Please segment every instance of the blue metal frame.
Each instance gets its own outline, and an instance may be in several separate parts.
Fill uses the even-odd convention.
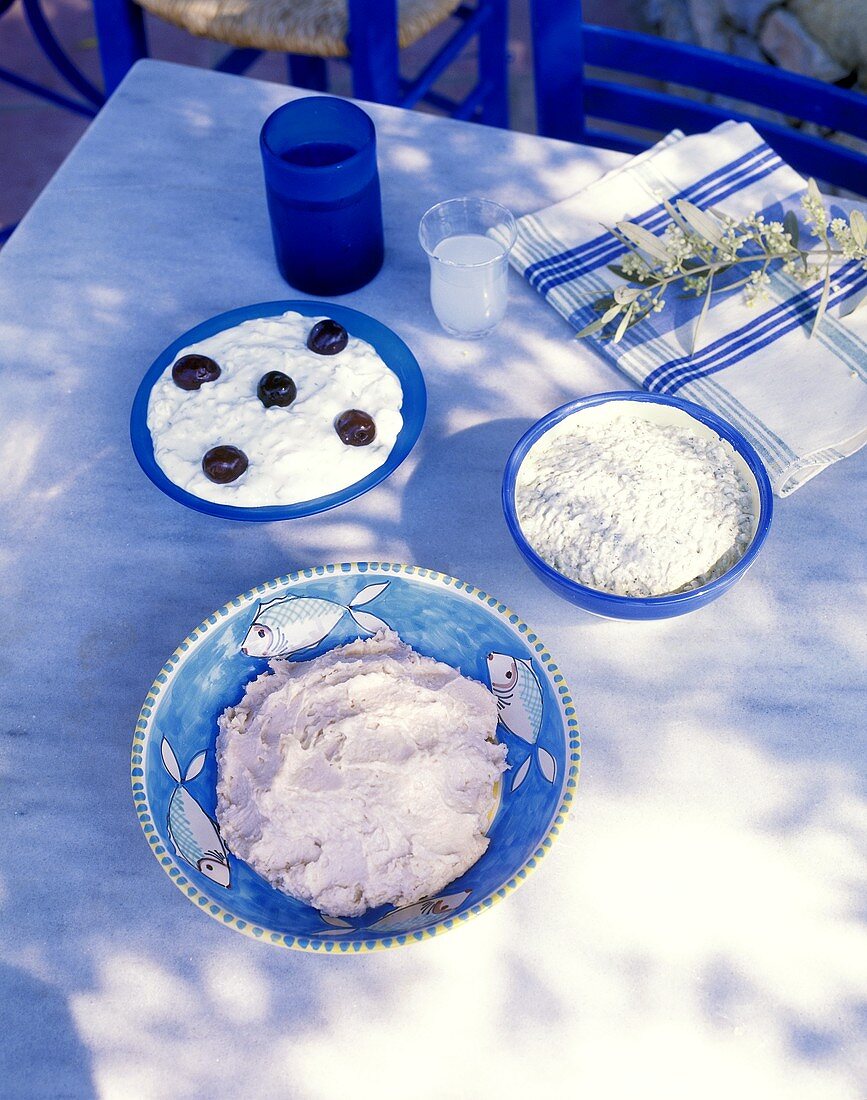
[[[75,99],[40,84],[4,67],[0,67],[0,80],[51,104],[88,118],[94,118],[106,98],[81,72],[58,42],[45,18],[38,0],[21,0],[26,19],[34,38],[47,59],[58,73],[82,99]],[[8,240],[18,223],[0,227],[0,247]],[[0,18],[11,8],[15,0],[0,0]]]
[[[69,97],[28,79],[13,71],[0,66],[0,80],[60,107],[88,117],[94,117],[106,99],[101,92],[91,84],[60,45],[47,22],[41,8],[39,0],[21,0],[26,19],[37,44],[58,74],[83,98],[84,102]],[[0,0],[0,17],[13,6],[14,0]]]
[[[633,129],[662,133],[676,127],[687,132],[701,132],[730,117],[750,122],[780,154],[800,172],[867,195],[867,156],[844,146],[728,107],[723,108],[670,93],[623,83],[616,76],[624,73],[722,95],[744,103],[781,112],[787,116],[867,141],[867,97],[770,66],[638,33],[584,24],[580,0],[532,0],[532,23],[538,131],[544,135],[633,152],[647,147],[651,140],[589,126],[588,118],[618,123]],[[607,71],[604,79],[587,76],[586,65]]]
[[[43,14],[38,0],[22,0],[25,15],[32,32],[43,52],[55,69],[66,81],[75,90],[98,109],[104,102],[104,97],[101,91],[92,84],[75,65],[57,41]]]

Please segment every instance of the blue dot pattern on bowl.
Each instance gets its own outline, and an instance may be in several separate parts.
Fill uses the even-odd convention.
[[[212,615],[183,641],[158,675],[141,710],[133,740],[131,767],[133,795],[141,826],[155,856],[184,895],[217,920],[262,942],[311,951],[360,952],[415,942],[452,928],[504,897],[523,880],[549,848],[574,797],[579,765],[579,732],[573,702],[567,686],[543,643],[517,616],[495,598],[459,580],[419,567],[385,563],[324,565],[269,582],[235,599]],[[311,907],[274,889],[245,863],[225,853],[215,822],[217,715],[239,701],[248,682],[267,669],[267,659],[247,656],[239,649],[261,604],[286,597],[316,597],[344,608],[328,635],[292,659],[306,660],[365,633],[349,607],[366,585],[389,583],[375,596],[375,613],[417,651],[448,664],[490,686],[489,654],[509,656],[525,673],[513,700],[501,700],[499,737],[507,746],[509,768],[500,783],[499,804],[489,832],[490,846],[478,862],[436,896],[399,909],[387,905],[350,919],[327,918]],[[182,792],[184,829],[172,831],[170,816],[178,822],[178,792]]]

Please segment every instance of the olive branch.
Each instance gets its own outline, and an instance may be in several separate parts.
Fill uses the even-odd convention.
[[[857,260],[867,271],[867,217],[855,208],[847,218],[832,218],[812,177],[800,201],[804,219],[819,246],[800,248],[800,225],[795,211],[787,211],[782,222],[768,221],[758,213],[739,221],[717,211],[700,209],[684,199],[662,202],[671,219],[660,236],[631,221],[620,221],[610,231],[628,251],[621,262],[608,268],[626,282],[592,304],[599,316],[577,333],[577,339],[596,333],[618,344],[625,332],[650,314],[664,309],[666,292],[679,284],[684,295],[705,296],[694,328],[691,355],[698,351],[700,331],[713,295],[742,288],[745,303],[750,306],[766,295],[770,284],[769,269],[774,265],[804,285],[823,278],[822,291],[809,335],[814,335],[825,313],[832,285],[832,272],[842,261]],[[745,271],[743,277],[720,285],[714,281],[733,268]]]

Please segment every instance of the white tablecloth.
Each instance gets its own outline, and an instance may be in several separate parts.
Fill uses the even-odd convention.
[[[387,323],[415,350],[429,385],[429,418],[417,448],[397,474],[358,501],[309,521],[246,526],[189,512],[158,492],[137,468],[128,441],[129,406],[143,373],[163,347],[195,323],[233,307],[297,295],[281,281],[272,257],[256,141],[262,120],[294,90],[150,61],[137,65],[0,254],[0,572],[5,643],[0,658],[0,1095],[18,1098],[338,1097],[540,1097],[855,1100],[863,1080],[867,935],[864,928],[865,724],[867,458],[843,461],[779,506],[768,545],[742,583],[703,612],[650,625],[597,621],[558,599],[530,575],[508,535],[498,502],[502,466],[516,438],[541,414],[573,397],[622,386],[621,379],[512,273],[510,315],[495,336],[477,344],[452,340],[438,330],[428,302],[426,262],[415,237],[419,215],[433,202],[462,193],[487,195],[523,214],[562,198],[617,161],[618,155],[386,108],[370,108],[379,136],[388,258],[378,279],[342,301]],[[132,727],[151,680],[179,640],[211,611],[261,581],[315,563],[372,558],[412,562],[456,575],[507,601],[545,640],[572,687],[582,728],[583,762],[575,813],[541,867],[514,895],[468,924],[424,944],[358,957],[319,957],[267,948],[219,926],[182,899],[149,852],[134,815],[127,772]]]

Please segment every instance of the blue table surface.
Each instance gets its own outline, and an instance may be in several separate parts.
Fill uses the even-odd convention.
[[[568,399],[628,385],[512,272],[509,317],[490,339],[456,342],[438,329],[428,302],[426,261],[415,236],[419,215],[434,202],[463,193],[487,195],[524,214],[565,197],[620,160],[619,155],[389,108],[369,107],[378,129],[387,259],[375,282],[341,301],[386,323],[415,351],[429,387],[429,416],[417,448],[394,476],[360,499],[312,519],[255,526],[187,511],[155,489],[136,465],[128,440],[129,409],[141,377],[162,348],[195,323],[233,307],[298,295],[283,283],[273,262],[257,146],[260,123],[293,89],[148,60],[134,68],[0,254],[0,559],[5,641],[0,659],[0,1095],[12,1097],[422,1097],[553,1096],[855,1100],[865,1080],[867,959],[864,883],[867,804],[865,733],[867,460],[864,451],[826,471],[778,506],[768,545],[743,581],[718,602],[684,619],[632,624],[595,620],[561,601],[530,574],[509,537],[498,501],[503,465],[515,441],[535,419]],[[151,680],[182,637],[216,607],[261,581],[311,564],[370,559],[415,562],[473,582],[512,606],[545,640],[572,687],[582,728],[583,760],[576,809],[543,865],[513,896],[466,925],[420,945],[356,957],[320,957],[268,948],[218,926],[185,901],[153,860],[134,816],[127,772],[132,729]]]

